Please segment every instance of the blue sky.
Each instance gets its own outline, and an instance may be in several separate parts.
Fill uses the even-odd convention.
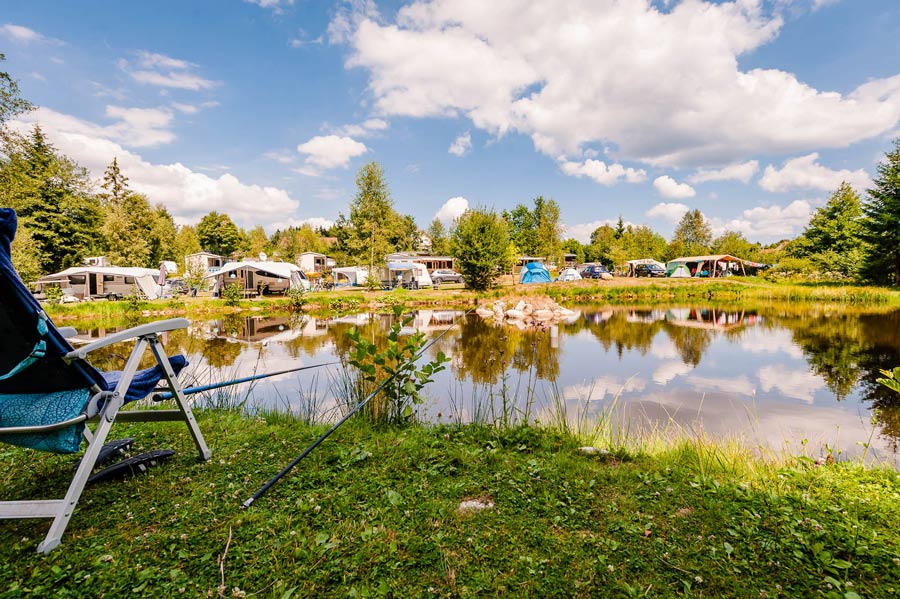
[[[618,219],[651,226],[668,236],[685,209],[700,208],[718,231],[739,230],[752,240],[767,242],[800,234],[811,212],[845,179],[862,191],[900,130],[900,5],[896,0],[682,0],[570,0],[566,2],[443,0],[404,2],[284,0],[163,1],[154,3],[17,1],[0,0],[0,51],[8,56],[3,68],[19,80],[24,95],[41,108],[12,124],[23,130],[39,121],[57,147],[98,176],[115,155],[135,189],[166,205],[180,223],[194,223],[210,210],[226,211],[241,227],[263,224],[269,231],[292,224],[332,222],[354,197],[354,174],[365,161],[376,160],[384,167],[397,210],[411,214],[424,229],[436,215],[449,222],[469,205],[507,209],[541,195],[557,200],[570,235],[585,241],[595,226]]]

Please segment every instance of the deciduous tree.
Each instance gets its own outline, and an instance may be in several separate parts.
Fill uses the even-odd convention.
[[[673,245],[680,246],[686,255],[699,255],[706,254],[712,241],[712,229],[698,208],[685,213],[675,230],[673,240]]]
[[[468,286],[477,290],[484,290],[491,286],[499,275],[511,266],[510,239],[506,220],[494,211],[483,208],[469,209],[458,219],[451,243],[451,251]]]
[[[202,248],[207,251],[224,256],[228,256],[238,249],[241,243],[241,238],[238,228],[226,214],[213,211],[202,218],[197,226],[197,234]]]

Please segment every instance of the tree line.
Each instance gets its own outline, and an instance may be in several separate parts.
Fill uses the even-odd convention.
[[[396,211],[382,168],[375,161],[362,166],[356,177],[357,192],[346,215],[341,212],[333,227],[315,228],[307,224],[278,230],[269,236],[261,225],[246,230],[237,226],[227,214],[214,211],[202,217],[196,225],[177,225],[166,207],[131,189],[115,155],[97,186],[84,168],[52,147],[39,125],[23,136],[3,127],[6,120],[34,107],[20,96],[16,82],[6,72],[0,72],[0,193],[6,206],[16,209],[21,224],[13,249],[13,263],[26,281],[82,262],[85,257],[104,255],[113,264],[156,268],[164,259],[184,264],[184,256],[204,250],[231,258],[255,257],[264,252],[275,258],[294,262],[302,251],[326,253],[340,264],[379,266],[387,253],[419,250],[454,257],[471,287],[488,287],[499,273],[506,272],[519,256],[540,257],[561,265],[564,253],[574,254],[578,262],[597,262],[621,270],[628,259],[649,258],[665,261],[682,255],[727,254],[774,265],[771,275],[812,280],[858,280],[900,286],[900,140],[887,152],[865,197],[844,182],[814,214],[801,236],[766,246],[748,241],[740,231],[726,231],[715,238],[710,224],[698,209],[686,211],[669,241],[647,225],[626,225],[620,215],[615,225],[605,224],[594,229],[587,244],[565,238],[557,201],[539,196],[502,213],[487,207],[473,207],[449,225],[435,219],[425,231],[419,229],[413,217]]]

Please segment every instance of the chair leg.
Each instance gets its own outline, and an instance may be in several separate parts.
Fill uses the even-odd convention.
[[[39,545],[37,549],[39,553],[48,553],[59,545],[63,534],[70,520],[76,506],[82,494],[88,478],[91,473],[100,451],[112,426],[115,414],[112,420],[102,416],[77,470],[70,484],[59,512],[55,517],[45,538]],[[118,411],[118,406],[110,406],[113,410]],[[107,409],[103,411],[106,416]]]
[[[187,425],[200,455],[202,460],[210,460],[211,452],[206,444],[188,401],[165,353],[159,338],[155,337],[151,342],[151,349],[155,358],[164,371],[164,375],[178,405],[184,416]]]
[[[121,378],[113,394],[107,398],[100,415],[99,422],[86,451],[68,489],[59,511],[56,515],[44,540],[38,545],[38,552],[47,553],[58,546],[82,493],[107,436],[124,401],[123,399],[137,369],[147,344],[144,339],[138,339],[135,347],[127,361]]]

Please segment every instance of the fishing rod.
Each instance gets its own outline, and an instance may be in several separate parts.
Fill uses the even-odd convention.
[[[333,361],[324,363],[300,367],[279,371],[246,377],[234,380],[183,389],[182,391],[184,395],[189,395],[233,385],[254,381],[279,375],[327,366],[336,365],[342,363],[339,361]],[[172,392],[166,392],[153,395],[153,401],[164,401],[170,399],[174,396]]]
[[[267,482],[255,493],[242,504],[242,508],[247,508],[256,500],[264,494],[276,483],[288,473],[305,458],[329,436],[361,409],[398,375],[399,371],[393,374],[385,380],[334,425],[311,444],[296,458]],[[417,361],[432,346],[469,314],[476,308],[472,308],[463,314],[459,321],[453,323],[425,346],[414,356],[413,362]]]

